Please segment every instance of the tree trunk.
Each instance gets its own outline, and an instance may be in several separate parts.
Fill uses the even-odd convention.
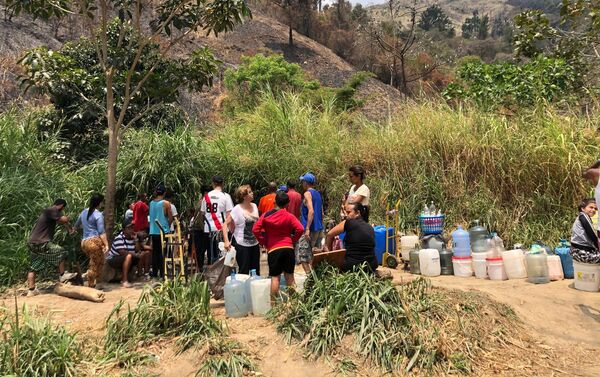
[[[400,59],[401,79],[401,84],[400,82],[401,90],[405,95],[408,95],[407,83],[406,79],[406,75],[405,62],[403,56]]]
[[[109,141],[108,150],[107,173],[107,178],[105,198],[105,207],[104,214],[106,235],[111,242],[113,237],[116,192],[116,180],[118,149],[118,127],[114,112],[114,104],[112,74],[107,74],[107,116]]]
[[[292,47],[294,46],[293,39],[293,30],[290,21],[289,30],[288,43],[290,47]]]

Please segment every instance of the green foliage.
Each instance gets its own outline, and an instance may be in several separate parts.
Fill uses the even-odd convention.
[[[248,372],[255,371],[256,367],[250,358],[247,351],[237,342],[221,338],[209,341],[208,350],[208,356],[196,374],[197,377],[210,377],[214,376],[233,377],[242,377],[248,375]]]
[[[489,17],[487,14],[480,18],[478,11],[474,11],[472,17],[466,18],[461,28],[463,38],[468,39],[478,39],[483,40],[487,38],[489,34]]]
[[[429,280],[419,279],[395,288],[390,282],[359,270],[351,273],[339,274],[332,266],[320,265],[309,277],[305,284],[306,289],[301,294],[293,293],[287,302],[279,303],[268,315],[277,322],[277,329],[288,342],[299,342],[313,358],[329,354],[350,334],[359,356],[389,372],[402,370],[406,372],[414,371],[418,374],[429,374],[434,371],[471,372],[470,366],[482,352],[495,348],[495,336],[490,333],[489,328],[495,327],[495,331],[506,331],[505,335],[510,337],[512,319],[504,316],[501,310],[476,295],[460,293],[455,294],[431,292]],[[480,319],[493,316],[496,320],[488,324],[481,324]],[[463,307],[473,308],[468,313]],[[351,368],[352,364],[346,362],[347,366]]]
[[[207,283],[193,278],[186,286],[179,280],[164,283],[154,288],[146,287],[141,295],[135,308],[125,307],[123,301],[117,304],[107,319],[106,325],[107,329],[104,341],[104,348],[107,359],[115,362],[120,365],[131,366],[150,356],[143,353],[144,345],[166,338],[177,337],[177,343],[180,352],[210,338],[223,335],[226,331],[222,323],[213,316],[210,306],[210,293]]]
[[[459,83],[451,83],[445,90],[443,94],[447,99],[458,99],[474,101],[478,106],[486,108],[496,108],[500,106],[514,108],[534,106],[542,101],[550,102],[567,101],[576,97],[580,84],[575,70],[564,60],[541,57],[522,65],[506,62],[487,64],[480,62],[472,62],[462,65],[458,70]]]
[[[104,133],[106,128],[105,95],[105,74],[97,55],[94,41],[87,38],[82,38],[77,41],[67,43],[57,52],[44,47],[29,50],[21,61],[25,73],[22,83],[26,89],[33,88],[49,95],[56,111],[44,120],[40,128],[42,132],[57,132],[64,146],[63,153],[77,162],[88,162],[103,156],[106,149],[107,139]],[[135,65],[136,51],[143,41],[133,28],[115,18],[108,29],[109,58],[116,72],[113,82],[115,93],[115,110],[120,111],[127,96],[129,84],[137,85],[146,74],[151,72],[139,94],[129,102],[124,124],[141,125],[150,125],[154,128],[165,127],[170,130],[174,125],[182,122],[183,115],[175,104],[179,95],[179,88],[186,87],[191,90],[200,90],[203,86],[212,85],[212,76],[217,72],[219,63],[208,49],[204,48],[193,52],[189,57],[176,59],[164,58],[159,54],[160,46],[155,43],[148,43],[142,48],[140,64]],[[134,78],[133,83],[128,81],[127,73],[133,64]]]
[[[454,32],[453,29],[452,23],[450,19],[441,8],[439,5],[435,4],[428,7],[420,16],[418,23],[418,27],[424,30],[428,31],[434,29],[436,29],[441,32]]]
[[[8,313],[6,309],[0,309],[0,336],[3,340],[0,344],[0,370],[4,376],[16,376],[29,377],[46,376],[50,377],[77,376],[77,365],[82,359],[82,348],[75,335],[67,331],[64,327],[53,325],[48,318],[34,316],[24,307],[20,319]]]

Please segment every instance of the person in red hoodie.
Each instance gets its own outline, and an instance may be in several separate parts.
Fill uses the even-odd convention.
[[[298,219],[286,210],[289,200],[287,193],[278,190],[275,199],[275,208],[263,214],[258,220],[253,227],[253,232],[259,243],[267,249],[268,257],[269,275],[271,278],[271,294],[274,298],[279,291],[280,276],[283,272],[287,283],[290,287],[295,285],[294,276],[295,260],[294,243],[298,241],[303,234],[304,228]]]

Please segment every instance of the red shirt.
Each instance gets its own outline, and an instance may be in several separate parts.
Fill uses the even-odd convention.
[[[149,207],[145,202],[141,201],[137,201],[134,205],[133,211],[134,231],[138,232],[147,230],[149,226],[148,218],[149,212]]]
[[[260,199],[258,208],[259,212],[261,215],[273,209],[275,205],[275,199],[276,195],[275,193],[271,193],[264,196]]]
[[[293,248],[293,244],[298,241],[303,234],[304,228],[298,219],[284,209],[264,213],[253,226],[253,233],[261,245],[266,247],[268,252],[283,248]]]
[[[289,189],[287,193],[289,198],[289,203],[287,207],[288,212],[289,212],[295,216],[299,219],[300,217],[300,212],[302,201],[302,197],[300,193],[293,189]]]

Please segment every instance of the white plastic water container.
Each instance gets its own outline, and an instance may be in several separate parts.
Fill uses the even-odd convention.
[[[271,279],[261,279],[252,281],[250,286],[252,307],[252,311],[254,315],[260,316],[264,316],[271,308],[271,299],[270,295],[271,283]]]
[[[304,290],[304,284],[306,280],[307,276],[304,274],[295,273],[294,276],[294,278],[296,286],[296,290],[299,294],[300,293]]]
[[[235,273],[232,273],[230,281],[224,285],[224,296],[226,313],[227,317],[234,318],[245,317],[248,313],[248,300],[244,284],[235,278]]]
[[[460,277],[471,277],[473,274],[472,261],[472,257],[468,256],[452,256],[452,260],[454,275]]]
[[[248,279],[249,279],[250,275],[242,274],[236,274],[235,277],[236,280],[239,281],[243,283]],[[231,278],[231,276],[227,276],[226,280],[226,284],[230,282]]]
[[[558,255],[548,255],[547,258],[548,269],[549,273],[549,277],[551,281],[563,280],[564,277],[561,260]]]
[[[439,276],[441,273],[441,269],[439,253],[438,249],[423,249],[419,251],[419,264],[421,275],[430,277]]]
[[[575,289],[583,291],[594,292],[600,291],[600,265],[596,264],[590,264],[573,261],[574,269],[574,283]]]
[[[400,238],[401,250],[402,259],[406,261],[410,261],[410,257],[409,255],[411,250],[413,250],[415,245],[419,243],[419,237],[415,235],[411,235],[409,236],[403,236]]]
[[[523,250],[518,249],[511,250],[505,251],[501,253],[504,264],[504,266],[508,279],[522,279],[527,278],[527,275]]]
[[[496,257],[494,258],[487,258],[487,272],[490,280],[500,280],[500,281],[508,279],[507,275],[505,271],[503,260],[501,257]]]
[[[473,265],[473,270],[477,278],[482,279],[488,279],[487,264],[487,252],[478,252],[476,253],[472,253]]]
[[[245,289],[248,299],[248,309],[249,313],[253,313],[252,306],[251,284],[254,281],[263,279],[264,278],[256,274],[256,270],[252,269],[249,276],[244,282]]]

